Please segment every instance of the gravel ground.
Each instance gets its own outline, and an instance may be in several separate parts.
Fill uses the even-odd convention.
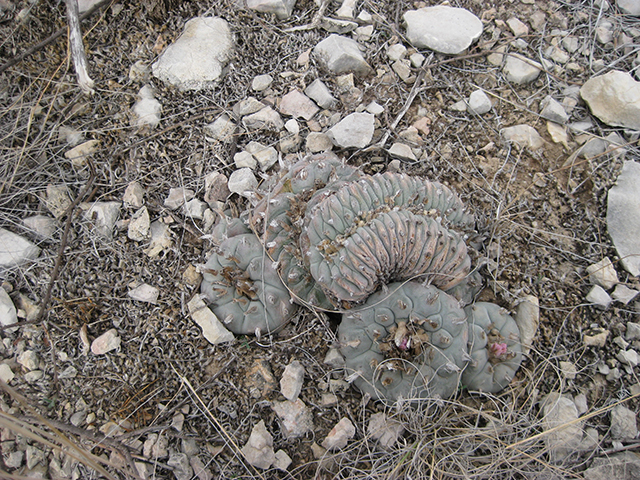
[[[526,294],[540,299],[540,326],[531,351],[510,387],[498,395],[473,395],[462,391],[452,400],[390,406],[367,399],[344,381],[344,372],[323,362],[330,347],[335,347],[339,315],[303,309],[280,333],[269,337],[237,336],[234,344],[210,345],[189,315],[187,304],[200,287],[196,270],[212,247],[205,222],[164,207],[171,188],[189,188],[202,200],[206,175],[216,171],[229,176],[236,168],[232,158],[252,140],[279,148],[279,134],[241,131],[229,142],[207,140],[204,127],[251,95],[276,101],[295,87],[302,90],[318,77],[337,93],[337,76],[298,58],[329,34],[312,22],[319,9],[313,0],[299,0],[289,19],[236,8],[232,1],[108,2],[82,23],[90,73],[95,82],[95,95],[84,96],[75,81],[64,32],[0,74],[0,225],[35,241],[43,251],[36,261],[0,273],[4,288],[19,309],[19,325],[1,330],[0,359],[14,374],[0,395],[0,440],[6,478],[233,478],[578,478],[601,457],[638,449],[638,441],[611,432],[617,404],[638,412],[640,389],[638,368],[619,363],[619,350],[640,350],[639,340],[626,343],[627,324],[640,322],[640,300],[599,309],[584,299],[592,286],[585,267],[609,257],[622,284],[638,290],[640,283],[621,268],[606,229],[606,198],[625,160],[638,159],[637,135],[599,123],[575,93],[601,68],[632,71],[637,54],[640,24],[613,5],[607,11],[591,2],[531,1],[458,1],[455,6],[468,9],[484,21],[484,34],[465,54],[455,57],[420,50],[427,59],[418,90],[397,76],[386,53],[390,45],[407,42],[401,14],[425,3],[360,1],[357,8],[375,14],[374,34],[361,45],[376,74],[354,80],[359,93],[343,93],[337,106],[316,116],[314,123],[300,121],[302,138],[318,127],[324,129],[373,100],[384,106],[372,142],[390,133],[387,148],[418,120],[426,118],[429,132],[413,137],[422,156],[416,161],[393,162],[386,150],[336,150],[338,155],[367,173],[396,169],[449,184],[476,215],[481,272],[486,283],[479,299],[495,302],[512,312]],[[132,106],[143,83],[129,72],[138,60],[147,66],[180,35],[187,20],[199,15],[223,16],[235,36],[235,52],[221,83],[214,89],[183,93],[150,76],[148,80],[162,106],[162,121],[154,128],[133,126]],[[65,26],[64,3],[0,0],[0,64],[6,63]],[[85,213],[93,202],[122,202],[127,186],[136,180],[145,189],[144,202],[151,219],[169,227],[170,243],[150,257],[147,242],[128,239],[127,225],[137,208],[124,204],[112,239],[105,242]],[[557,459],[542,419],[543,399],[554,391],[572,400],[594,442]],[[286,366],[297,359],[307,372],[300,397],[313,413],[313,430],[297,439],[286,439],[271,404],[283,400],[278,383]],[[505,47],[537,60],[555,45],[569,58],[557,60],[531,84],[514,84],[487,58]],[[273,450],[282,450],[293,460],[287,470],[253,468],[238,452],[261,419],[273,437]],[[51,238],[35,238],[23,227],[22,219],[39,214],[52,216],[45,200],[51,185],[65,185],[75,203],[71,215],[58,218]],[[539,111],[548,94],[563,104],[573,123],[590,119],[594,123],[588,135],[571,130],[565,143],[554,142]],[[69,127],[100,143],[87,165],[75,165],[63,155],[70,149],[60,128]],[[385,449],[366,429],[372,415],[383,411],[406,429],[397,442]],[[537,129],[545,144],[535,150],[505,144],[499,130],[521,123]],[[344,449],[324,454],[317,447],[343,417],[350,419],[357,432]],[[624,137],[625,147],[588,158],[573,155],[588,138],[606,138],[613,131]],[[481,116],[450,108],[479,88],[487,92],[493,108]],[[98,356],[89,349],[93,340],[114,328],[120,347]],[[128,293],[142,283],[159,289],[154,303],[133,300]],[[252,79],[262,73],[275,78],[267,95],[251,91]],[[515,16],[529,28],[518,45],[508,21]],[[611,41],[603,44],[598,22],[603,16],[611,21]],[[233,194],[224,206],[240,213],[247,208],[246,200]],[[604,330],[609,336],[602,345],[587,345],[585,338]],[[567,36],[579,40],[575,52],[562,41]],[[325,13],[329,17],[340,5],[331,3]],[[304,141],[292,154],[304,157]],[[50,288],[47,310],[38,314]]]

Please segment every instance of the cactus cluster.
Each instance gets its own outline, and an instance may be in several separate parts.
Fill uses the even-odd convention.
[[[338,333],[342,352],[357,387],[377,398],[393,399],[432,396],[449,397],[461,383],[474,390],[497,391],[512,379],[521,359],[518,330],[513,320],[493,304],[478,304],[462,309],[476,294],[480,283],[477,274],[470,274],[471,263],[464,237],[473,227],[474,219],[451,189],[439,183],[398,173],[366,175],[329,152],[309,157],[265,181],[252,208],[238,219],[224,218],[213,232],[217,247],[204,267],[202,292],[215,314],[236,334],[275,332],[287,323],[300,304],[319,309],[345,311]]]

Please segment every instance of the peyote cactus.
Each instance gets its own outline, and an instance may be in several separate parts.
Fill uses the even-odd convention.
[[[347,371],[355,376],[354,384],[362,391],[368,393],[374,398],[396,401],[401,398],[408,399],[431,397],[447,398],[458,389],[459,380],[467,360],[468,327],[465,313],[456,299],[433,286],[424,286],[415,282],[389,284],[387,288],[370,296],[364,305],[344,315],[338,331],[341,352],[345,358]]]
[[[212,236],[218,247],[205,266],[202,291],[215,314],[236,334],[276,332],[295,314],[296,304],[327,310],[347,309],[338,332],[348,368],[357,374],[356,386],[377,398],[391,399],[432,396],[447,397],[457,390],[460,379],[471,389],[495,392],[506,385],[513,377],[521,359],[517,327],[493,304],[479,304],[476,310],[459,307],[473,301],[481,283],[478,272],[472,272],[464,234],[473,227],[474,217],[466,212],[461,200],[445,185],[393,172],[368,176],[340,161],[333,153],[323,153],[301,161],[266,181],[258,193],[256,205],[239,219],[226,219],[217,226]]]
[[[469,327],[469,339],[471,360],[463,374],[462,381],[467,389],[495,393],[506,387],[514,377],[522,359],[522,353],[519,329],[514,319],[506,313],[504,309],[493,303],[479,302],[465,308]]]

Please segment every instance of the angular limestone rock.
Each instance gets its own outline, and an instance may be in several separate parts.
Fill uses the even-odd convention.
[[[588,80],[580,90],[580,95],[588,105],[592,113],[602,121],[608,125],[640,130],[640,84],[627,72],[614,70],[602,75]]]
[[[341,74],[351,72],[361,75],[366,75],[371,72],[371,68],[365,60],[361,52],[357,42],[347,37],[341,36],[336,34],[332,34],[314,47],[313,52],[314,56],[331,72],[337,74]]]
[[[268,469],[274,463],[276,459],[273,447],[273,438],[266,428],[264,420],[262,420],[254,426],[248,441],[241,450],[246,460],[255,467],[262,469]]]
[[[40,248],[28,240],[8,230],[0,227],[0,269],[11,267],[22,264],[30,260],[36,259],[40,253]]]
[[[197,293],[187,305],[192,318],[201,328],[203,332],[203,336],[211,343],[215,345],[221,343],[234,341],[234,335],[225,328],[215,315],[207,306],[202,299]]]

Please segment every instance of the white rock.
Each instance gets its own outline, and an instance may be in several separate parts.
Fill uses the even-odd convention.
[[[0,269],[16,266],[31,260],[35,260],[40,254],[40,248],[28,240],[4,228],[0,228]]]
[[[161,121],[162,105],[155,97],[153,88],[148,85],[144,85],[138,93],[139,100],[133,105],[133,110],[135,117],[135,125],[138,127],[142,127],[147,125],[154,129]]]
[[[638,431],[636,417],[636,413],[623,405],[617,405],[611,409],[611,435],[612,439],[629,440],[635,439],[638,434]]]
[[[14,324],[18,322],[17,316],[17,312],[14,304],[9,295],[4,288],[0,287],[0,326],[6,327]]]
[[[345,360],[338,348],[329,348],[327,352],[323,361],[324,364],[328,365],[333,368],[341,368],[345,366]]]
[[[322,443],[322,447],[328,450],[334,450],[344,448],[352,437],[353,438],[356,432],[355,428],[352,423],[348,418],[344,417],[332,429]]]
[[[57,222],[53,218],[43,215],[35,215],[22,220],[24,226],[30,230],[36,235],[41,238],[46,239],[52,238],[57,228]]]
[[[492,107],[491,101],[484,91],[478,89],[471,93],[470,97],[468,102],[467,109],[469,113],[481,115],[490,111]]]
[[[310,98],[316,102],[321,108],[328,109],[333,108],[337,102],[336,98],[333,96],[328,88],[320,79],[316,79],[310,84],[309,84],[305,90],[305,94]]]
[[[588,80],[580,90],[580,94],[588,105],[592,113],[602,121],[608,125],[640,130],[640,82],[635,81],[629,73],[614,70],[602,75]]]
[[[169,226],[158,220],[151,223],[150,232],[150,238],[149,246],[145,249],[145,253],[151,258],[158,256],[163,251],[172,247],[173,243]]]
[[[252,89],[255,91],[263,91],[270,87],[273,81],[273,77],[268,74],[262,74],[264,75],[259,75],[255,77],[252,81]]]
[[[250,168],[242,168],[233,172],[230,176],[228,182],[228,187],[231,193],[237,193],[242,196],[251,197],[255,191],[258,185],[258,181]]]
[[[619,256],[621,265],[630,273],[635,276],[640,276],[640,270],[640,228],[640,163],[633,161],[625,161],[615,186],[610,189],[608,195],[607,218],[607,228]]]
[[[367,430],[368,434],[378,441],[381,446],[386,449],[390,449],[397,441],[404,431],[404,426],[400,422],[388,418],[385,413],[382,412],[371,415]]]
[[[607,148],[607,143],[603,140],[599,138],[590,138],[578,151],[578,155],[582,157],[587,159],[595,157],[601,155]]]
[[[250,96],[238,102],[234,105],[233,110],[234,114],[239,117],[242,117],[258,112],[267,106],[262,102],[256,99],[255,97]]]
[[[101,141],[93,139],[76,146],[64,154],[67,159],[71,160],[72,164],[77,167],[85,166],[86,162],[86,158],[96,152]]]
[[[208,209],[206,203],[196,198],[194,198],[184,204],[183,208],[185,216],[193,219],[202,220],[204,216],[204,212]]]
[[[577,375],[577,370],[575,365],[572,362],[562,361],[558,363],[562,374],[566,379],[571,380],[575,379]]]
[[[101,3],[101,0],[78,0],[78,7],[79,13],[83,13],[89,10],[99,3]]]
[[[294,119],[289,119],[285,124],[284,126],[286,130],[290,133],[294,135],[297,135],[300,131],[300,126],[298,122]]]
[[[576,451],[582,440],[583,435],[582,426],[583,421],[578,421],[578,415],[577,408],[573,401],[556,393],[551,393],[544,399],[542,413],[543,413],[542,426],[544,431],[554,430],[543,436],[551,457],[555,462],[565,458]]]
[[[319,111],[318,106],[308,97],[299,91],[294,89],[284,96],[282,97],[279,107],[280,113],[292,116],[295,118],[303,118],[308,121]]]
[[[328,17],[323,17],[320,24],[322,28],[328,32],[340,34],[348,33],[353,31],[359,26],[356,22]]]
[[[65,185],[50,185],[47,184],[45,205],[48,210],[52,213],[55,218],[60,219],[67,211],[72,204],[68,187]]]
[[[342,0],[342,4],[340,8],[336,12],[336,17],[347,18],[353,18],[355,9],[357,4],[357,0]]]
[[[206,305],[199,294],[196,294],[187,305],[192,319],[199,325],[206,340],[215,345],[221,343],[234,341],[235,337],[231,332],[226,329],[216,316]]]
[[[184,204],[195,197],[195,191],[182,187],[178,188],[170,188],[169,194],[163,203],[165,207],[171,210],[175,210],[184,205]]]
[[[425,60],[425,56],[417,52],[412,54],[409,56],[411,63],[414,68],[421,68]]]
[[[286,471],[291,464],[292,460],[285,451],[281,450],[275,451],[275,460],[273,466],[279,469],[279,470]]]
[[[363,57],[357,42],[349,38],[335,34],[331,35],[316,45],[313,50],[313,54],[324,67],[331,72],[337,74],[341,74],[351,72],[361,75],[366,75],[371,71],[371,67],[367,63]]]
[[[137,181],[132,181],[134,182],[129,183],[123,195],[122,201],[126,207],[130,207],[140,209],[143,205],[143,200],[145,191],[142,187]]]
[[[307,433],[313,431],[313,418],[311,410],[306,406],[302,400],[299,398],[292,402],[288,400],[281,402],[272,402],[272,408],[277,415],[279,419],[285,438],[289,440],[303,436]]]
[[[158,434],[152,433],[147,436],[147,438],[144,443],[143,448],[143,456],[147,458],[156,459],[160,459],[168,457],[169,454],[168,449],[168,442],[167,438],[163,435],[159,436]]]
[[[63,125],[61,125],[58,130],[58,141],[61,143],[66,143],[72,146],[80,144],[84,139],[84,134],[80,131],[70,127]]]
[[[394,62],[401,59],[406,55],[407,49],[405,46],[400,43],[395,44],[390,46],[387,50],[387,55],[390,61]]]
[[[0,379],[6,383],[10,383],[11,381],[15,376],[11,369],[9,365],[2,363],[0,365]]]
[[[595,285],[589,292],[586,297],[586,299],[589,303],[593,304],[598,307],[605,309],[609,306],[612,301],[611,297],[608,294],[601,286]]]
[[[506,76],[507,80],[514,83],[521,84],[529,83],[535,80],[542,70],[542,65],[539,63],[517,54],[511,54],[507,56],[503,69],[503,72]]]
[[[374,129],[374,123],[375,119],[374,115],[367,113],[356,113],[348,115],[338,123],[331,128],[326,133],[336,146],[343,148],[363,148],[370,144],[373,137]]]
[[[627,14],[636,16],[640,16],[640,0],[616,0],[617,5],[622,12]]]
[[[246,151],[250,153],[256,160],[262,171],[266,171],[274,165],[278,160],[278,153],[276,149],[270,146],[263,145],[258,142],[252,141],[245,147]]]
[[[539,302],[538,298],[532,295],[526,295],[520,302],[517,307],[514,319],[520,331],[520,335],[523,355],[528,355],[533,344],[533,341],[537,333],[539,325]]]
[[[206,136],[211,139],[228,143],[233,140],[236,128],[236,124],[230,119],[228,115],[223,113],[212,123],[205,126],[204,131]]]
[[[592,284],[599,285],[606,289],[609,289],[619,283],[617,273],[611,261],[608,257],[604,257],[602,260],[594,264],[588,266],[586,270],[589,275],[589,279]]]
[[[144,206],[134,213],[129,223],[127,233],[128,238],[134,241],[143,241],[149,239],[150,233],[150,217],[147,208]]]
[[[361,26],[356,28],[355,31],[356,39],[359,41],[365,42],[369,41],[374,31],[374,26],[372,25],[367,25],[365,26]]]
[[[640,339],[640,324],[638,323],[628,322],[626,326],[626,332],[625,339],[630,342],[631,341]]]
[[[417,161],[417,160],[410,146],[406,144],[398,142],[394,142],[388,151],[389,155],[394,158],[397,158],[409,161]]]
[[[557,123],[551,121],[547,121],[546,124],[548,132],[551,138],[554,143],[559,143],[563,144],[568,149],[568,136],[567,129],[564,125],[560,125]]]
[[[603,329],[599,328],[594,331],[584,334],[583,339],[584,346],[604,347],[610,331]]]
[[[596,39],[599,43],[603,45],[610,44],[613,40],[613,25],[611,21],[605,17],[602,17],[598,22],[595,31],[595,35]]]
[[[247,462],[256,467],[262,469],[268,469],[275,462],[275,454],[273,448],[273,438],[266,428],[264,420],[262,420],[254,426],[247,442],[241,450]]]
[[[44,376],[44,372],[41,370],[33,370],[29,372],[28,372],[23,376],[24,380],[28,382],[29,383],[34,383],[38,381]]]
[[[373,101],[366,107],[366,111],[374,115],[378,115],[382,114],[385,110],[383,106],[374,101]]]
[[[634,289],[631,289],[622,284],[618,284],[612,294],[612,298],[626,305],[637,296],[640,292]]]
[[[284,127],[284,123],[278,113],[270,107],[265,107],[255,113],[243,117],[242,121],[244,126],[249,130],[253,131],[258,130],[262,130],[278,132]]]
[[[163,52],[158,60],[152,66],[153,75],[162,80],[172,84],[182,90],[198,90],[213,86],[222,74],[223,67],[232,54],[233,44],[231,32],[226,21],[216,17],[197,17],[187,21],[183,34]]]
[[[515,144],[521,148],[528,148],[532,150],[538,150],[544,146],[544,142],[542,138],[534,128],[528,125],[515,125],[517,126],[508,127],[501,130],[501,135],[505,141]]]
[[[156,304],[159,294],[159,289],[148,284],[144,283],[128,291],[128,296],[135,300],[153,304]]]
[[[171,451],[169,458],[167,462],[167,465],[172,468],[172,472],[177,480],[191,480],[193,476],[193,471],[191,467],[189,462],[189,458],[186,454],[178,452]]]
[[[100,355],[105,354],[120,347],[121,341],[116,329],[110,329],[98,337],[93,341],[91,345],[91,349],[92,353],[96,355]]]
[[[92,204],[90,208],[84,213],[85,220],[93,223],[96,233],[105,239],[110,240],[113,235],[113,231],[120,214],[121,204],[120,202],[97,202]]]
[[[451,111],[463,112],[467,111],[468,105],[467,101],[463,100],[461,100],[453,104],[448,107]]]
[[[632,349],[619,351],[615,358],[624,365],[628,365],[631,367],[637,366],[640,362],[640,358],[637,352]]]
[[[463,52],[474,42],[479,38],[483,30],[482,22],[468,10],[441,5],[439,6],[427,7],[416,10],[409,10],[403,16],[407,26],[407,36],[410,43],[417,48],[429,48],[438,52],[448,54],[458,54]]]
[[[398,60],[392,64],[392,68],[396,73],[404,82],[411,83],[415,80],[415,76],[412,74],[410,61],[406,59],[401,59],[403,60]]]
[[[234,163],[237,169],[248,168],[254,170],[257,166],[257,161],[252,154],[244,150],[243,151],[237,152],[234,156]]]
[[[298,397],[301,391],[304,381],[305,369],[299,361],[295,360],[286,366],[280,381],[281,391],[284,397],[291,401],[295,401]]]
[[[555,123],[564,124],[568,121],[569,117],[561,104],[554,99],[550,96],[546,96],[543,100],[540,105],[542,109],[540,113],[542,117]]]
[[[516,37],[525,36],[529,33],[529,29],[526,24],[525,24],[516,17],[512,17],[506,21],[507,24],[513,33]]]
[[[149,77],[150,72],[148,66],[144,60],[137,60],[129,69],[129,79],[133,82],[147,82]]]
[[[317,132],[310,132],[307,136],[305,144],[305,149],[312,153],[325,152],[333,149],[333,142],[326,134]]]
[[[26,369],[30,371],[35,370],[39,368],[39,360],[38,356],[35,351],[30,350],[26,350],[20,354],[17,359],[17,362],[21,365]]]
[[[261,12],[275,14],[278,19],[287,19],[291,14],[297,0],[246,0],[246,4],[248,8]]]

